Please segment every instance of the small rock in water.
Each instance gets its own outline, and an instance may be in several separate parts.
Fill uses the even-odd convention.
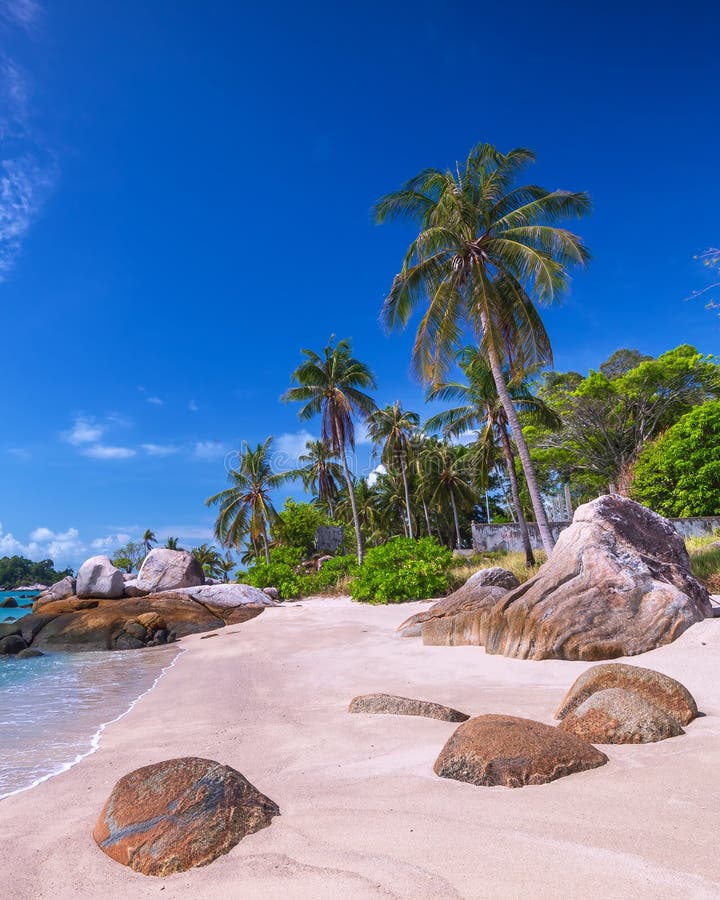
[[[45,655],[41,651],[34,649],[31,647],[20,651],[17,655],[17,659],[23,659],[41,657]]]
[[[0,608],[18,608],[18,604],[17,600],[13,597],[8,597],[1,601],[0,602]]]
[[[15,655],[27,648],[27,643],[18,634],[13,634],[0,638],[0,655]]]
[[[231,849],[245,836],[268,826],[280,810],[274,802],[262,794],[240,772],[214,761],[192,757],[169,760],[135,770],[118,780],[92,832],[96,843],[111,858],[145,875],[163,876],[208,864]]]

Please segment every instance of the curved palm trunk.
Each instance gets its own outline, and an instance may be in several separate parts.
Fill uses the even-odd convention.
[[[537,525],[539,530],[543,546],[549,559],[554,548],[554,544],[547,517],[542,501],[537,480],[527,444],[525,440],[515,408],[503,376],[501,363],[492,341],[488,341],[487,355],[494,381],[515,441],[530,495]]]
[[[458,516],[454,493],[451,485],[449,491],[454,522],[456,539],[456,549],[460,549],[461,545],[461,540]]]
[[[432,537],[432,532],[428,508],[425,500],[423,496],[422,503],[424,514],[428,535],[428,536]]]
[[[343,446],[341,455],[343,470],[350,500],[356,537],[358,563],[362,564],[364,558],[362,536],[353,482],[350,475],[345,449]]]
[[[271,561],[270,559],[269,544],[267,533],[266,524],[263,518],[262,535],[264,548],[264,552],[267,565],[270,565]]]
[[[529,569],[535,565],[535,560],[530,539],[527,523],[525,519],[520,497],[519,487],[514,462],[514,456],[506,428],[502,423],[499,428],[503,452],[507,465],[513,503],[515,508],[526,560],[526,565]]]
[[[414,538],[411,513],[411,508],[407,475],[404,457],[401,456],[400,461],[402,477],[404,487],[407,524],[407,532],[410,539]]]

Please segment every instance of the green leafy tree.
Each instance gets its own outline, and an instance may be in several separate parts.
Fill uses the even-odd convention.
[[[531,435],[537,447],[565,480],[582,478],[591,490],[618,488],[623,492],[627,490],[632,466],[645,444],[673,424],[692,408],[720,394],[720,368],[712,357],[703,356],[691,345],[682,345],[655,358],[645,359],[632,368],[611,378],[601,372],[591,371],[585,379],[576,373],[549,374],[539,394],[562,418],[562,430]]]
[[[147,554],[143,543],[139,542],[129,541],[114,552],[111,560],[116,567],[123,569],[129,573],[133,571],[139,570],[141,564]]]
[[[52,558],[39,561],[34,561],[21,556],[15,555],[11,557],[5,556],[0,558],[0,590],[11,590],[32,584],[50,585],[69,575],[73,576],[73,571],[70,567],[56,572]]]
[[[656,440],[644,448],[635,465],[630,495],[639,502],[668,517],[711,516],[720,514],[720,401],[711,401],[691,410]]]
[[[350,341],[342,340],[334,345],[332,338],[321,354],[308,349],[302,351],[305,359],[292,374],[292,380],[296,385],[283,394],[283,400],[303,403],[298,416],[303,420],[308,421],[317,415],[321,415],[321,440],[329,452],[339,457],[352,510],[359,564],[363,562],[363,546],[361,529],[356,507],[354,487],[347,456],[355,447],[355,420],[365,420],[375,409],[375,402],[365,391],[376,387],[375,378],[368,366],[352,355]]]
[[[271,529],[271,534],[275,542],[281,545],[300,549],[303,555],[307,556],[313,552],[316,531],[319,526],[329,524],[327,518],[318,507],[310,503],[297,502],[288,497],[283,509],[274,520]]]
[[[413,538],[413,520],[410,497],[408,470],[413,437],[419,427],[420,418],[417,413],[403,410],[400,401],[376,410],[368,417],[369,434],[374,444],[380,448],[382,461],[388,471],[391,471],[398,465],[403,485],[408,537]]]
[[[270,562],[270,551],[268,537],[268,529],[277,514],[271,499],[271,492],[286,480],[287,473],[273,473],[270,458],[271,436],[262,443],[258,443],[253,450],[247,442],[243,442],[238,466],[228,473],[230,487],[208,498],[205,505],[218,507],[219,511],[215,526],[215,534],[221,545],[232,548],[239,548],[248,535],[256,553],[259,547],[264,551],[266,562]]]
[[[455,170],[426,169],[376,204],[375,216],[378,223],[394,218],[411,219],[421,230],[411,244],[384,304],[382,315],[387,327],[405,326],[418,305],[424,307],[413,349],[414,367],[423,381],[434,385],[444,380],[460,341],[469,329],[485,352],[521,460],[543,544],[548,554],[553,550],[553,540],[529,452],[502,368],[525,371],[533,364],[551,362],[550,343],[534,302],[551,303],[567,285],[570,267],[586,262],[589,255],[580,238],[555,224],[564,217],[585,215],[590,205],[587,194],[517,184],[518,172],[535,158],[528,149],[516,149],[504,154],[489,144],[478,144]]]
[[[223,559],[215,546],[204,543],[199,546],[192,549],[191,553],[200,564],[206,577],[215,578],[222,574],[222,567]]]

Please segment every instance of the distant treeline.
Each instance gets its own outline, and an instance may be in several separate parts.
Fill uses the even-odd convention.
[[[12,590],[16,588],[36,583],[49,585],[68,575],[73,575],[73,570],[69,568],[61,571],[55,571],[53,560],[47,559],[36,562],[20,556],[5,557],[0,557],[0,590]]]

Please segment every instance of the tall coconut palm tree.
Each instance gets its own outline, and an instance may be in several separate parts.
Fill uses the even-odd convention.
[[[142,543],[145,550],[145,555],[149,554],[153,544],[157,542],[157,538],[153,530],[147,529],[144,533],[142,537]]]
[[[551,303],[566,287],[572,265],[585,263],[590,255],[579,237],[555,223],[569,216],[581,216],[590,209],[589,195],[517,184],[518,172],[535,158],[530,150],[519,148],[504,154],[489,144],[478,144],[455,170],[426,169],[376,204],[374,212],[377,223],[396,218],[412,219],[421,230],[409,248],[383,305],[382,316],[387,327],[405,326],[416,307],[424,306],[413,349],[413,365],[423,381],[435,385],[444,379],[463,335],[470,331],[485,351],[519,454],[544,547],[549,556],[554,544],[528,449],[503,371],[505,365],[513,372],[551,361],[550,343],[534,302]]]
[[[455,447],[437,440],[428,440],[423,451],[423,470],[435,487],[430,502],[436,502],[446,496],[451,509],[457,549],[461,547],[461,535],[457,504],[460,499],[471,501],[476,496],[470,480],[467,462],[467,449],[460,446]]]
[[[177,537],[169,536],[166,540],[165,549],[180,550],[179,544],[179,540]]]
[[[237,561],[233,559],[229,551],[227,551],[224,556],[218,559],[216,566],[219,575],[226,584],[229,580],[229,577],[237,567]]]
[[[373,442],[381,451],[381,459],[387,470],[392,472],[396,462],[399,466],[404,490],[407,529],[407,533],[410,538],[414,538],[408,478],[408,471],[412,437],[419,427],[420,418],[417,413],[403,410],[400,401],[376,410],[368,418],[369,433]]]
[[[427,429],[440,429],[449,439],[475,429],[478,433],[480,455],[488,459],[497,442],[504,458],[509,478],[513,503],[520,531],[528,567],[535,566],[535,561],[526,520],[523,512],[507,415],[501,402],[490,367],[483,354],[471,347],[466,347],[459,356],[460,366],[468,382],[444,382],[428,392],[428,400],[459,401],[462,405],[446,410],[431,417],[426,424]],[[559,428],[561,423],[558,416],[539,398],[532,394],[527,383],[514,381],[507,372],[505,376],[514,408],[534,422],[550,428]]]
[[[376,408],[375,401],[364,391],[376,386],[374,376],[368,366],[352,356],[351,345],[347,339],[334,344],[332,338],[320,355],[309,349],[302,350],[305,359],[292,374],[292,380],[297,386],[291,388],[282,396],[284,401],[297,401],[303,404],[298,416],[303,420],[308,420],[319,414],[321,418],[321,439],[328,450],[339,457],[352,508],[359,564],[363,562],[363,544],[355,497],[353,482],[346,453],[355,449],[355,420],[367,418]]]
[[[338,460],[338,456],[330,451],[322,440],[307,440],[305,452],[298,457],[301,466],[288,473],[289,477],[301,479],[305,489],[313,492],[317,497],[319,502],[325,505],[331,518],[334,516],[334,508],[339,495],[339,488],[338,484],[344,477],[342,468]]]
[[[207,577],[216,578],[219,571],[219,565],[222,561],[222,557],[214,546],[204,543],[199,546],[192,549],[192,554],[202,567],[204,573]]]
[[[268,565],[270,561],[268,534],[269,525],[277,515],[270,496],[271,491],[287,479],[287,473],[273,473],[269,455],[273,437],[269,437],[262,443],[258,443],[254,450],[246,441],[242,444],[238,468],[230,470],[228,476],[231,486],[207,499],[206,505],[220,507],[215,526],[216,537],[223,546],[238,548],[247,534],[254,546],[262,544]]]

